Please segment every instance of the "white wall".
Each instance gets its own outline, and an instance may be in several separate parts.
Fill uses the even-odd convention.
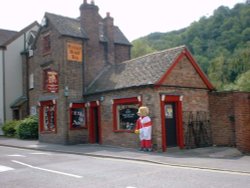
[[[25,49],[25,37],[29,37],[28,36],[29,31],[27,31],[25,36],[25,34],[22,35],[12,42],[7,46],[7,50],[5,52],[5,91],[6,93],[5,97],[6,105],[6,120],[12,120],[12,110],[10,106],[15,100],[23,95],[23,80],[22,73],[23,75],[22,68],[22,58],[21,54]],[[29,30],[38,30],[38,26]]]
[[[5,88],[6,96],[5,94],[6,110],[6,120],[8,120],[12,119],[12,111],[10,107],[11,103],[13,103],[18,97],[22,96],[23,92],[22,87],[22,58],[20,53],[24,50],[24,36],[22,36],[17,39],[7,46],[7,49],[5,55]]]

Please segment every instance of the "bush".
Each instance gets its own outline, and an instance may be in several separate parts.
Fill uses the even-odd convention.
[[[3,132],[5,136],[12,137],[16,136],[17,129],[20,123],[20,121],[14,120],[10,121],[9,121],[4,124],[2,128]]]
[[[24,139],[37,139],[38,137],[38,120],[36,116],[31,116],[27,118],[26,118],[23,120],[22,120],[17,129],[17,134],[19,138]]]

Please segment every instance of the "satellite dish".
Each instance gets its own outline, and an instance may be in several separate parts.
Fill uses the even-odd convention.
[[[47,25],[47,18],[45,17],[44,16],[41,22],[41,26],[43,27]]]

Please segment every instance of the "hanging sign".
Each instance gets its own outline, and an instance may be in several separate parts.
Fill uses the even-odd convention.
[[[82,45],[77,43],[67,43],[67,60],[70,61],[78,62],[82,62]]]
[[[48,70],[47,72],[46,87],[46,88],[48,92],[57,93],[58,91],[59,84],[58,79],[58,73],[56,71]]]

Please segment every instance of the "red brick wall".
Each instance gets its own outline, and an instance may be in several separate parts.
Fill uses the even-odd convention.
[[[142,98],[142,105],[148,106],[150,110],[150,116],[152,120],[153,124],[153,144],[156,149],[161,150],[162,144],[162,131],[161,120],[160,97],[160,93],[166,93],[178,95],[183,95],[183,111],[199,111],[208,112],[208,91],[201,89],[174,88],[166,87],[155,88],[147,87],[149,88],[125,89],[127,90],[115,91],[92,96],[85,99],[88,101],[92,101],[100,99],[101,95],[105,97],[104,101],[101,102],[101,126],[102,138],[103,144],[134,148],[139,146],[138,135],[133,133],[121,132],[113,132],[113,121],[112,106],[111,99],[122,98],[135,97],[141,94]],[[183,124],[183,130],[185,134],[187,128]],[[184,140],[187,135],[184,135]]]
[[[235,118],[236,138],[236,144],[237,148],[243,152],[250,153],[250,93],[234,93],[234,100]]]
[[[180,86],[198,88],[207,88],[203,81],[189,60],[185,57],[174,67],[174,68],[168,76],[164,83],[164,84],[176,86]]]
[[[220,93],[214,92],[216,93],[211,93],[209,96],[210,119],[211,123],[212,133],[213,142],[215,145],[226,146],[233,146],[235,145],[234,126],[234,122],[231,117],[233,117],[234,113],[233,95],[229,93]]]
[[[217,145],[235,146],[243,152],[250,153],[250,92],[215,92],[210,94],[209,99],[211,119],[211,123],[213,139],[214,144]]]
[[[122,45],[120,45],[116,44],[115,47],[115,63],[120,63],[130,59],[130,46]]]

